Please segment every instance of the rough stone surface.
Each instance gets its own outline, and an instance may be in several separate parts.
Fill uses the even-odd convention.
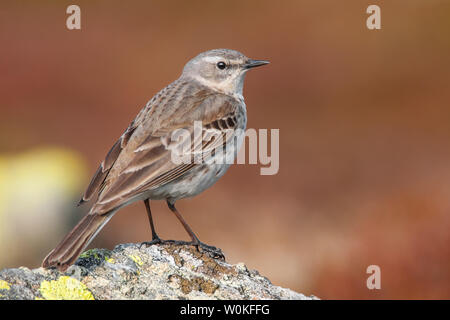
[[[31,270],[27,268],[7,269],[0,271],[0,299],[97,299],[101,300],[112,299],[315,299],[287,289],[272,285],[270,281],[254,270],[250,270],[242,263],[231,265],[221,260],[213,259],[190,246],[173,244],[144,246],[137,244],[118,245],[113,251],[102,249],[92,249],[82,254],[75,264],[63,273],[53,269],[49,270],[39,268]]]

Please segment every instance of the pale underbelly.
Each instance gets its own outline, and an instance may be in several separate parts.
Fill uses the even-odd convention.
[[[181,177],[167,184],[152,190],[149,190],[146,195],[150,199],[157,200],[166,199],[173,202],[180,199],[195,196],[212,186],[215,182],[223,176],[232,163],[243,142],[244,135],[242,132],[235,138],[236,144],[231,147],[227,148],[225,154],[219,157],[222,163],[216,161],[200,164],[192,169]]]

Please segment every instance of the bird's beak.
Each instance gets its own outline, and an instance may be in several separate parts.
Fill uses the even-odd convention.
[[[269,61],[263,60],[256,60],[250,59],[244,64],[244,68],[247,69],[248,69],[264,65],[269,64]]]

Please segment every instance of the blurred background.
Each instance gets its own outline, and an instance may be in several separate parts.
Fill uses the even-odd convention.
[[[280,128],[280,170],[276,176],[260,176],[260,165],[236,165],[213,187],[197,197],[177,203],[178,208],[203,242],[222,247],[230,263],[243,262],[267,276],[273,283],[322,298],[343,299],[351,298],[368,299],[450,298],[450,1],[345,1],[238,1],[3,1],[0,9],[0,268],[20,266],[38,267],[44,257],[75,224],[88,208],[75,206],[94,172],[108,150],[138,112],[155,93],[178,77],[185,63],[200,52],[214,48],[233,48],[253,58],[271,60],[271,65],[248,73],[244,90],[248,112],[248,128]],[[136,203],[120,210],[90,246],[111,248],[120,243],[147,241],[151,236],[143,203]],[[153,202],[152,207],[159,235],[165,239],[187,239],[184,230],[163,202]],[[81,7],[81,31],[66,29],[66,6],[75,3]],[[381,30],[368,30],[366,9],[371,3],[381,6]],[[368,290],[366,268],[373,264],[381,267],[381,290]]]

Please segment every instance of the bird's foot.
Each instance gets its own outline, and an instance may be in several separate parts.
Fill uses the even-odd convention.
[[[211,246],[199,241],[192,241],[187,244],[189,244],[195,246],[199,252],[207,254],[209,256],[214,259],[219,259],[225,261],[225,256],[221,249],[214,246]]]
[[[143,242],[140,244],[140,248],[142,248],[142,246],[146,246],[147,247],[153,245],[162,244],[167,241],[166,240],[162,240],[158,236],[154,237],[153,238],[151,241],[147,241]]]
[[[164,245],[168,244],[173,245],[182,246],[186,245],[195,246],[198,252],[203,253],[214,259],[219,259],[225,261],[225,256],[220,248],[214,247],[216,246],[211,246],[199,241],[194,241],[170,240],[163,240],[158,237],[149,242],[142,242],[140,247],[144,246],[142,245],[149,246],[157,244]]]

